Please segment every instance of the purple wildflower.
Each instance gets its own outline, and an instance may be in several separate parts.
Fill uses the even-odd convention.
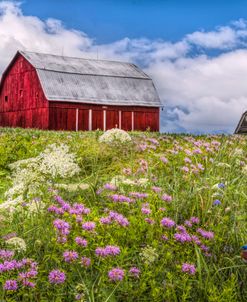
[[[153,225],[155,222],[153,219],[149,218],[146,218],[144,219],[148,224]]]
[[[200,220],[198,217],[191,217],[190,220],[191,223],[194,224],[199,224]]]
[[[146,193],[134,192],[130,192],[129,196],[130,195],[132,197],[139,199],[147,198],[148,196],[148,194]]]
[[[190,242],[192,240],[190,235],[189,234],[185,232],[186,233],[176,233],[174,234],[174,238],[175,240],[180,242],[182,243],[186,242]]]
[[[134,277],[137,278],[139,277],[140,271],[139,269],[135,267],[131,267],[129,270],[129,274]]]
[[[86,221],[83,225],[82,223],[82,228],[85,230],[90,231],[94,230],[96,226],[94,222],[89,222],[91,221],[87,222]]]
[[[76,237],[75,240],[76,243],[80,246],[86,247],[88,243],[86,239],[81,237]]]
[[[110,183],[108,183],[104,185],[104,189],[112,191],[116,191],[117,189],[118,188],[114,185]]]
[[[162,196],[162,200],[168,202],[168,203],[172,201],[172,196],[171,196],[167,194],[163,194]]]
[[[217,199],[213,202],[213,204],[214,206],[221,205],[221,201]]]
[[[101,217],[100,219],[100,223],[105,224],[111,224],[112,222],[111,218],[109,217]]]
[[[77,258],[78,260],[78,253],[74,251],[65,251],[63,254],[64,260],[69,263],[70,263],[76,260]]]
[[[69,223],[66,222],[66,221],[59,219],[57,219],[53,221],[54,228],[55,227],[58,231],[59,233],[63,235],[68,235],[70,232],[70,227]]]
[[[49,274],[49,282],[53,284],[61,284],[65,282],[66,278],[66,277],[65,273],[59,270],[52,270]]]
[[[161,158],[160,156],[160,159],[164,164],[168,163],[168,159],[166,157],[162,156]]]
[[[151,214],[151,209],[145,207],[144,206],[141,210],[143,214],[147,215]]]
[[[120,248],[116,246],[111,246],[109,245],[104,248],[100,247],[96,248],[95,253],[97,256],[104,257],[111,256],[115,256],[119,254],[120,254]]]
[[[115,281],[122,281],[124,277],[125,273],[123,272],[125,271],[120,268],[114,268],[108,272],[108,276],[110,280]]]
[[[225,184],[223,183],[219,183],[218,186],[218,188],[223,189],[225,188]]]
[[[14,254],[14,252],[10,250],[0,250],[0,259],[5,260],[9,260],[13,258]]]
[[[181,169],[183,172],[188,173],[189,172],[189,168],[187,166],[183,166]]]
[[[18,285],[16,280],[7,280],[4,285],[4,289],[10,291],[14,291],[18,289]]]
[[[182,265],[182,272],[189,273],[187,274],[194,275],[196,272],[196,268],[194,264],[184,263]]]
[[[197,228],[197,233],[198,233],[203,237],[207,239],[211,239],[214,238],[214,233],[210,231],[206,231],[200,228],[198,230]]]
[[[155,193],[160,193],[162,190],[162,188],[155,186],[153,186],[152,189]]]
[[[81,264],[86,267],[89,267],[91,263],[91,259],[87,257],[82,257],[81,260]]]
[[[161,236],[162,240],[167,241],[168,239],[169,238],[165,235],[163,235]]]
[[[164,227],[171,228],[175,226],[175,222],[171,219],[167,217],[166,217],[162,219],[161,222],[161,223]]]
[[[25,279],[23,280],[22,281],[23,286],[28,287],[34,288],[35,287],[35,283]]]

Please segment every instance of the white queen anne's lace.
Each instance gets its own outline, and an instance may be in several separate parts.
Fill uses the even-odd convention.
[[[6,242],[9,247],[14,250],[19,251],[26,251],[26,244],[24,240],[22,238],[18,237],[13,237],[9,239]]]
[[[129,134],[125,131],[117,128],[114,128],[110,130],[107,130],[104,134],[100,136],[99,141],[99,142],[104,143],[111,143],[118,142],[123,143],[130,142],[131,140],[131,138]]]

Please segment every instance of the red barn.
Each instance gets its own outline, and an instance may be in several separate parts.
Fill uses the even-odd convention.
[[[85,59],[60,56],[22,51],[18,51],[2,76],[0,84],[0,126],[62,130],[94,130],[98,129],[105,130],[116,127],[126,130],[145,130],[149,127],[151,131],[159,131],[159,115],[160,101],[152,80],[141,70],[133,64],[113,61]]]

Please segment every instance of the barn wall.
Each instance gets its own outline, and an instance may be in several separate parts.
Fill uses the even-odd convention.
[[[42,90],[36,71],[26,59],[20,55],[18,55],[9,68],[4,76],[0,93],[0,126],[20,127],[27,128],[35,128],[48,129],[48,103]]]
[[[100,129],[105,130],[117,127],[127,131],[136,130],[145,131],[148,127],[152,131],[159,131],[159,108],[153,107],[118,106],[108,106],[85,104],[62,102],[49,102],[49,129],[60,130],[76,130],[76,114],[78,114],[78,130],[90,130],[89,111],[91,111],[92,118],[91,127],[92,130]],[[75,113],[77,109],[79,113]]]

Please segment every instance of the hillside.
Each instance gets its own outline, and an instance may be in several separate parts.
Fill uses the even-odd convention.
[[[126,133],[111,141],[109,136],[104,142],[98,141],[103,132],[60,132],[1,128],[0,133],[0,244],[0,301],[109,301],[245,301],[247,279],[246,264],[240,256],[242,246],[247,243],[246,231],[247,227],[247,138],[243,136],[204,136],[166,135],[147,132],[130,133],[131,141]]]

